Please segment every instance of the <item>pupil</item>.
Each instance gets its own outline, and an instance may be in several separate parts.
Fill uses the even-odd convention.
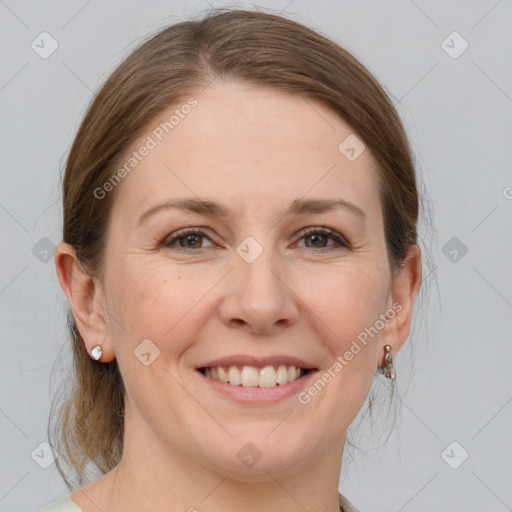
[[[313,234],[315,235],[311,235],[310,237],[313,242],[313,245],[318,245],[318,242],[322,243],[321,242],[321,238],[322,240],[323,235]]]
[[[197,241],[198,237],[197,235],[188,235],[187,238],[187,243],[189,243],[193,246],[194,245],[194,241]]]

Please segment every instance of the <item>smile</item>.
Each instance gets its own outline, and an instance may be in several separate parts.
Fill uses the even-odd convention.
[[[203,368],[198,370],[208,378],[233,386],[237,386],[267,388],[271,388],[293,382],[308,373],[308,370],[292,365],[283,365],[267,365],[260,368],[253,366],[240,366],[232,365],[228,367],[219,366]]]

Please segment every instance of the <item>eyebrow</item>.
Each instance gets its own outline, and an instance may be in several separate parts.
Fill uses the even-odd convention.
[[[217,202],[206,200],[199,200],[191,198],[172,200],[159,203],[150,208],[139,217],[136,224],[138,226],[144,222],[150,217],[161,211],[174,208],[193,212],[212,217],[218,217],[222,219],[229,217],[230,213],[228,209]],[[292,203],[285,215],[299,215],[307,213],[323,213],[340,207],[348,210],[360,217],[365,222],[367,218],[366,213],[360,208],[349,201],[342,199],[296,199]]]

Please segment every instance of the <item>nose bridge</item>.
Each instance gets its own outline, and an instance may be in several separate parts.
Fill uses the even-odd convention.
[[[239,277],[244,285],[242,288],[243,294],[249,300],[256,306],[260,302],[268,305],[272,302],[276,302],[282,297],[283,293],[282,288],[283,284],[278,278],[277,272],[274,268],[279,265],[278,258],[271,236],[266,236],[262,243],[258,242],[254,237],[249,236],[241,242],[236,249],[237,254],[239,258],[236,264]]]
[[[284,282],[285,273],[277,250],[272,241],[272,236],[260,235],[261,244],[255,237],[248,236],[237,246],[231,282],[225,304],[224,317],[226,321],[248,324],[255,330],[259,332],[265,332],[272,328],[276,323],[282,324],[285,319],[289,323],[295,321],[297,313],[293,294]]]

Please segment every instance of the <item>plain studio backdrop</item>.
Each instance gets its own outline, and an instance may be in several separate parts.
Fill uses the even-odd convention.
[[[361,511],[501,512],[512,509],[512,342],[511,229],[512,195],[511,155],[512,151],[512,2],[508,0],[454,1],[393,0],[384,2],[368,1],[288,0],[253,4],[197,1],[83,0],[45,2],[4,0],[0,2],[2,63],[0,80],[1,152],[0,218],[2,229],[0,285],[2,347],[0,413],[0,511],[32,511],[68,492],[56,469],[46,432],[50,404],[62,376],[55,362],[59,354],[68,365],[70,353],[65,326],[66,299],[59,286],[52,257],[54,246],[61,241],[61,213],[59,176],[85,108],[105,78],[141,39],[164,26],[198,14],[211,7],[268,8],[312,27],[349,49],[378,78],[395,103],[412,143],[419,173],[428,191],[430,212],[423,211],[419,232],[430,251],[430,266],[423,269],[426,292],[405,349],[395,358],[401,409],[395,426],[390,416],[381,431],[358,430],[357,448],[347,448],[339,488]]]

